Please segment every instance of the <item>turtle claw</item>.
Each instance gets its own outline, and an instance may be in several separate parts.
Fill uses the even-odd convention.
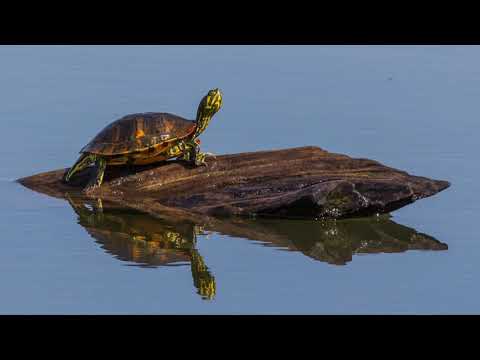
[[[208,167],[209,165],[206,161],[206,157],[211,157],[215,159],[216,159],[216,155],[212,153],[207,152],[198,153],[194,163],[198,166],[204,166]]]
[[[204,153],[198,153],[195,158],[195,160],[194,162],[196,166],[204,166],[208,167],[208,166],[205,160],[206,156],[206,154]]]
[[[203,159],[204,160],[199,160],[195,161],[195,164],[197,167],[202,166],[208,167],[208,166],[207,162]]]

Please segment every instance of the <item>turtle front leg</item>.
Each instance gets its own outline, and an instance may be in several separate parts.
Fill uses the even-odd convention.
[[[192,163],[196,166],[208,166],[207,162],[205,160],[207,156],[210,156],[215,157],[215,155],[210,153],[200,151],[200,147],[197,141],[193,140],[187,143],[186,144],[186,149],[184,154],[181,159]]]
[[[216,157],[216,155],[212,153],[208,152],[200,152],[199,149],[197,149],[195,155],[194,160],[195,158],[194,162],[196,166],[208,166],[208,162],[207,164],[206,159],[207,156],[211,157],[215,159]]]
[[[102,184],[105,171],[107,163],[106,159],[98,155],[95,159],[94,170],[91,178],[89,182],[82,192],[87,193],[88,193],[99,187]]]

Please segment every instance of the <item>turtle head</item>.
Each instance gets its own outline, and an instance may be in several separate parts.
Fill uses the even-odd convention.
[[[222,92],[217,88],[209,91],[206,96],[204,96],[199,105],[198,111],[197,115],[199,115],[212,117],[222,106]],[[197,121],[199,117],[197,116]]]
[[[195,137],[199,135],[207,126],[214,114],[218,112],[222,105],[222,92],[217,88],[209,91],[206,96],[203,97],[200,103],[198,108],[196,121],[197,123],[197,129]]]
[[[219,111],[222,105],[222,95],[221,91],[217,88],[209,91],[206,96],[202,99],[201,105],[203,105],[204,111],[204,112],[211,113],[212,115]]]

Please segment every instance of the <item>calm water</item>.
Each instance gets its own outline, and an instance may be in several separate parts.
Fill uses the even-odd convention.
[[[480,313],[480,243],[475,229],[480,208],[478,179],[480,167],[477,157],[480,107],[480,47],[432,46],[177,46],[0,46],[0,116],[2,128],[0,182],[0,287],[0,314],[125,314],[243,314],[272,314]],[[72,165],[80,148],[106,124],[123,115],[134,112],[166,111],[193,118],[202,95],[214,86],[223,89],[224,105],[202,137],[203,149],[217,154],[311,145],[357,157],[367,157],[417,175],[450,181],[453,185],[445,191],[394,212],[391,218],[328,222],[257,220],[225,221],[210,228],[174,225],[134,212],[107,209],[101,218],[92,211],[93,204],[76,204],[35,193],[14,182],[17,178]]]

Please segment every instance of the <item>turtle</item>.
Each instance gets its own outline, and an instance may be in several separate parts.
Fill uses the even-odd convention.
[[[85,146],[80,151],[80,158],[64,173],[63,180],[67,184],[75,174],[87,167],[93,165],[94,170],[89,181],[83,191],[87,193],[101,186],[105,172],[106,166],[129,165],[146,165],[164,161],[174,158],[185,161],[196,166],[207,166],[205,159],[207,155],[214,154],[200,152],[200,141],[197,137],[205,130],[212,118],[222,106],[223,98],[221,91],[217,88],[209,91],[200,102],[195,120],[188,120],[175,114],[159,112],[151,112],[130,114],[113,121],[102,130]]]

